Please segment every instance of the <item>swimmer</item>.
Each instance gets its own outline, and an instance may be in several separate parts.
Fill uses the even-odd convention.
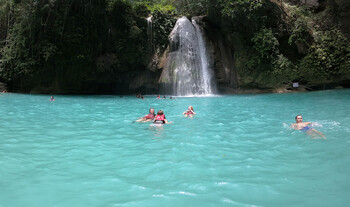
[[[191,116],[189,117],[194,117],[192,116],[196,114],[194,111],[192,106],[190,106],[187,108],[189,109],[182,113],[186,116],[185,117]]]
[[[166,118],[165,117],[164,112],[161,110],[159,110],[153,122],[156,124],[169,124],[173,122],[168,122]]]
[[[50,101],[55,101],[54,97],[52,96],[51,95]]]
[[[310,135],[314,138],[320,137],[324,139],[326,139],[325,135],[322,133],[312,128],[312,123],[310,122],[303,122],[302,116],[301,115],[297,115],[295,118],[296,122],[290,126],[293,129],[303,131]]]
[[[160,95],[159,96],[158,94],[157,99],[160,99]]]
[[[155,117],[155,112],[154,108],[150,108],[149,110],[149,114],[148,114],[141,118],[135,121],[138,122],[147,122],[152,121]]]

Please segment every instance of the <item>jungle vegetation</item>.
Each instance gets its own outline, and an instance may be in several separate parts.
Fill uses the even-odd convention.
[[[102,0],[96,1],[82,0],[0,0],[0,82],[8,83],[14,90],[28,91],[35,86],[59,88],[70,93],[69,89],[85,91],[93,90],[108,93],[115,82],[126,87],[131,79],[146,70],[151,51],[161,54],[167,48],[168,36],[178,17],[206,16],[206,20],[223,34],[235,52],[235,66],[240,77],[240,85],[251,87],[275,87],[294,81],[309,83],[324,83],[339,82],[350,79],[350,44],[346,35],[333,21],[326,25],[323,20],[337,15],[331,6],[325,5],[322,11],[315,11],[302,5],[293,3],[286,0],[280,1],[282,8],[268,0]],[[154,51],[149,49],[147,43],[147,23],[145,19],[152,15]]]

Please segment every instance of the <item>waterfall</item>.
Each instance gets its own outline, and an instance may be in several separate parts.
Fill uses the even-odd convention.
[[[153,31],[152,24],[152,16],[151,16],[147,18],[147,28],[148,44],[148,57],[149,62],[152,58],[153,52],[154,51],[153,48],[153,33],[152,29]]]
[[[204,42],[203,37],[204,36],[203,32],[195,20],[192,20],[192,24],[195,26],[198,40],[199,51],[200,53],[201,66],[202,74],[201,78],[202,86],[204,90],[204,94],[213,94],[217,91],[216,90],[215,84],[212,84],[213,80],[213,74],[208,62],[208,56],[205,44],[205,40]]]
[[[161,88],[161,92],[167,94],[172,94],[181,96],[200,95],[207,95],[214,94],[216,91],[215,82],[213,78],[212,66],[210,66],[208,57],[202,31],[195,21],[190,22],[185,16],[177,20],[175,27],[169,35],[170,43],[170,49],[166,66],[163,71],[160,78]]]

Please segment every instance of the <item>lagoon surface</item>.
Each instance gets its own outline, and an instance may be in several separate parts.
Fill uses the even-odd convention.
[[[345,206],[350,204],[350,90],[334,90],[304,93],[239,95],[207,97],[178,97],[174,100],[166,99],[157,100],[155,96],[147,96],[144,100],[129,96],[73,96],[55,95],[55,102],[49,101],[51,95],[0,94],[0,207],[58,207],[167,206]],[[313,121],[316,129],[324,133],[328,139],[313,139],[303,132],[289,129],[297,114],[303,115],[304,121]],[[164,110],[167,119],[174,123],[160,127],[154,127],[147,123],[131,123],[136,119],[147,114],[150,107]],[[191,104],[197,114],[194,118],[184,118],[182,114]]]

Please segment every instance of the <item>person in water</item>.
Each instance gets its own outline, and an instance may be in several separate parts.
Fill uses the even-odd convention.
[[[187,108],[189,109],[182,113],[186,116],[185,117],[191,116],[189,117],[194,117],[192,116],[196,114],[194,111],[192,106],[190,106]]]
[[[54,97],[52,96],[51,95],[50,101],[55,101]]]
[[[320,137],[324,139],[326,139],[325,135],[322,133],[312,128],[312,123],[310,122],[303,122],[302,116],[301,115],[297,115],[295,118],[296,122],[290,126],[293,129],[303,131],[310,135],[314,138]]]
[[[135,121],[138,122],[147,122],[152,121],[155,117],[155,112],[154,108],[150,108],[149,110],[149,114],[148,114],[141,118]]]
[[[164,112],[161,110],[160,109],[157,113],[156,117],[154,119],[154,123],[157,124],[169,124],[173,122],[168,122],[166,118],[165,117]]]

